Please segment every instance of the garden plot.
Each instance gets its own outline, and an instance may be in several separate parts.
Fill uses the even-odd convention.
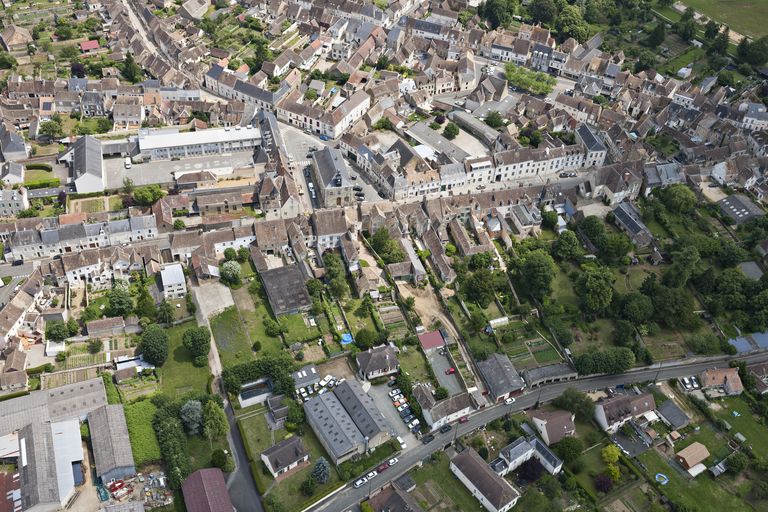
[[[50,389],[80,382],[97,377],[98,372],[97,368],[88,368],[52,373],[44,373],[40,374],[41,380],[41,389]]]
[[[378,312],[384,326],[389,331],[391,339],[403,339],[408,333],[408,326],[404,317],[400,309],[397,305],[390,303],[385,303],[378,306]]]

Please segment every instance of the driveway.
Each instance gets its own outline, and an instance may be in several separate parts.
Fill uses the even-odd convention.
[[[210,318],[227,308],[234,305],[232,294],[229,288],[217,282],[208,282],[193,288],[199,308],[199,313],[202,318]]]
[[[416,438],[407,428],[400,417],[397,411],[387,393],[395,388],[390,388],[385,385],[371,386],[367,394],[373,398],[377,408],[381,411],[389,423],[392,429],[390,433],[394,436],[401,436],[409,447],[413,446],[418,442]]]
[[[426,352],[427,360],[431,366],[440,386],[445,388],[448,392],[449,396],[453,396],[459,394],[463,391],[462,387],[456,374],[446,375],[446,370],[453,367],[447,355],[441,355],[439,349],[431,349]]]

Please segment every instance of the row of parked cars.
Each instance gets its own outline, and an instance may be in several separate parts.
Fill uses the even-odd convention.
[[[322,394],[329,391],[334,387],[345,380],[344,378],[337,380],[331,375],[327,375],[318,383],[317,383],[296,389],[296,397],[300,402],[306,402],[316,394]]]
[[[680,380],[684,387],[687,391],[699,389],[701,388],[700,384],[695,376],[685,377]]]
[[[398,387],[388,392],[388,394],[393,403],[393,405],[397,410],[403,422],[412,433],[417,433],[420,429],[420,422],[413,413],[407,399]]]
[[[390,467],[394,466],[398,462],[398,458],[392,458],[387,461],[381,464],[374,470],[373,470],[366,475],[362,477],[355,481],[354,485],[355,489],[360,487]]]

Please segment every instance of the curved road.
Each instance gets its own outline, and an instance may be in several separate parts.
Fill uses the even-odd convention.
[[[488,423],[509,413],[531,408],[539,402],[546,402],[558,397],[567,387],[574,387],[583,391],[648,381],[664,380],[696,374],[714,366],[726,366],[730,360],[741,360],[751,363],[768,361],[768,353],[764,352],[738,357],[692,358],[683,362],[659,364],[618,375],[590,377],[568,382],[551,384],[532,390],[517,398],[515,403],[510,406],[502,404],[482,409],[471,415],[467,424],[453,424],[453,430],[444,434],[434,432],[435,440],[427,445],[420,444],[405,452],[397,455],[399,463],[373,479],[372,483],[355,490],[350,484],[337,494],[321,503],[305,510],[315,512],[339,512],[349,510],[365,499],[374,491],[403,475],[421,460],[452,443],[457,436],[462,436],[483,426]]]

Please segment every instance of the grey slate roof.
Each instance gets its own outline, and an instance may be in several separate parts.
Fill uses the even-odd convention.
[[[673,400],[669,399],[657,407],[657,413],[665,419],[670,425],[674,429],[682,428],[687,425],[690,420],[688,416]]]
[[[494,398],[502,395],[521,390],[525,385],[523,380],[515,369],[508,357],[503,354],[493,353],[484,361],[478,362],[478,368],[485,382]]]
[[[581,124],[577,129],[578,134],[581,139],[589,151],[606,151],[606,147],[587,124]]]
[[[383,415],[376,406],[373,399],[363,391],[359,383],[354,380],[348,379],[335,387],[333,392],[347,412],[352,418],[357,427],[365,437],[372,438],[381,432],[385,432],[389,430],[389,426]]]
[[[98,139],[87,135],[80,138],[74,143],[73,148],[74,153],[73,158],[73,167],[75,178],[76,179],[87,173],[100,178],[102,177],[103,168],[102,165],[103,161],[101,145]]]
[[[308,422],[313,425],[313,429],[317,435],[322,437],[335,460],[354,450],[356,446],[364,442],[364,438],[334,393],[325,393],[305,402],[304,407]]]
[[[297,265],[290,265],[264,271],[260,273],[269,302],[275,315],[285,314],[295,310],[305,308],[311,305],[310,299],[304,282],[304,278],[302,273]]]
[[[351,180],[347,166],[343,158],[340,150],[326,147],[325,149],[313,153],[313,160],[317,169],[317,173],[322,181],[319,185],[325,188],[333,188],[347,186],[351,186]]]
[[[276,470],[285,468],[294,463],[301,460],[309,454],[305,448],[301,438],[297,436],[293,436],[278,443],[260,454],[266,456],[269,461],[272,468]]]
[[[100,476],[117,468],[134,467],[134,463],[123,406],[118,404],[101,406],[87,415],[96,467],[96,475]]]
[[[456,456],[451,462],[474,486],[496,509],[501,508],[519,497],[519,493],[511,484],[494,472],[488,464],[472,448],[468,448]]]

